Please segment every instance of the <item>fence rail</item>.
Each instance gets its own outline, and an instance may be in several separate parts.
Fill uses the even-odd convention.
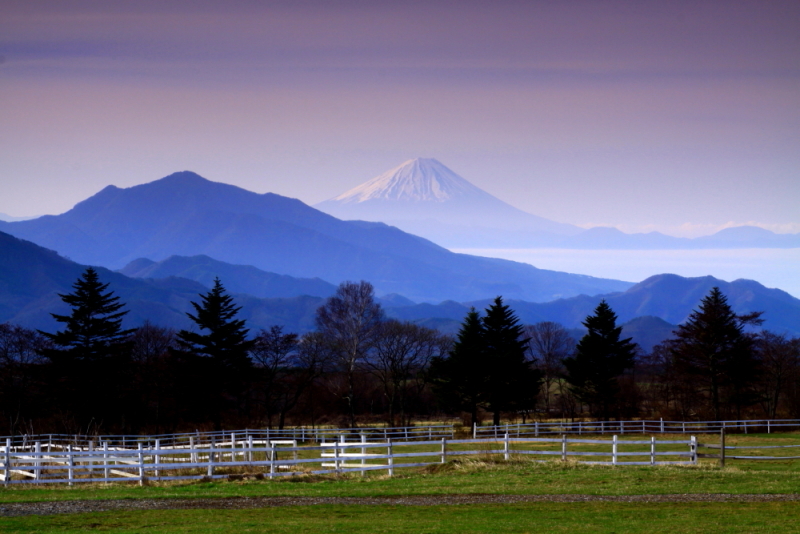
[[[14,446],[24,446],[30,443],[40,442],[54,448],[71,446],[82,448],[88,448],[98,443],[105,442],[124,448],[136,447],[140,442],[145,449],[154,447],[158,443],[162,445],[180,446],[208,445],[228,441],[246,441],[250,438],[263,442],[281,440],[293,440],[304,443],[318,443],[325,440],[336,439],[342,435],[358,435],[365,434],[372,439],[416,440],[454,437],[455,430],[453,425],[427,425],[405,427],[322,428],[246,429],[228,431],[181,433],[143,436],[139,435],[95,435],[73,434],[49,434],[4,436],[0,438],[0,443],[4,443],[7,439],[11,439]]]
[[[505,434],[502,439],[441,439],[409,441],[369,441],[364,433],[358,441],[348,441],[343,436],[335,441],[303,446],[290,440],[258,441],[251,436],[246,440],[234,440],[199,446],[163,445],[159,441],[154,448],[145,448],[141,441],[133,448],[112,447],[107,441],[90,448],[68,446],[49,449],[40,442],[15,447],[8,438],[0,456],[0,479],[4,484],[81,483],[137,482],[224,478],[249,475],[260,478],[302,474],[321,474],[385,470],[392,476],[395,469],[445,463],[452,456],[501,455],[507,460],[514,454],[566,460],[573,458],[582,463],[612,465],[647,465],[692,464],[697,462],[697,439],[693,436],[688,440],[622,440],[616,435],[609,439],[574,439],[565,435],[558,438],[518,438]],[[587,456],[609,460],[586,460]],[[670,446],[685,447],[679,451]]]
[[[498,437],[508,433],[514,436],[537,436],[571,434],[617,434],[621,435],[632,434],[688,434],[717,433],[723,430],[730,432],[752,433],[796,430],[800,430],[800,419],[780,420],[764,420],[693,421],[636,420],[622,421],[587,421],[565,422],[536,422],[524,424],[510,424],[494,426],[473,426],[473,437]]]
[[[369,439],[396,440],[416,440],[454,438],[456,430],[453,424],[400,427],[326,428],[244,429],[230,431],[181,433],[144,436],[136,435],[32,434],[22,434],[0,437],[0,444],[11,438],[14,447],[37,442],[46,443],[53,447],[74,447],[87,448],[97,443],[106,442],[124,448],[134,447],[141,442],[144,448],[153,448],[158,441],[161,445],[197,445],[217,443],[224,441],[254,439],[260,441],[293,440],[304,443],[318,443],[345,435],[352,436],[367,435]],[[536,437],[552,435],[615,434],[691,434],[716,433],[720,431],[748,433],[800,430],[800,419],[765,420],[697,421],[675,421],[653,420],[551,422],[539,422],[493,426],[476,426],[472,428],[473,438],[500,438],[507,433],[514,437]]]

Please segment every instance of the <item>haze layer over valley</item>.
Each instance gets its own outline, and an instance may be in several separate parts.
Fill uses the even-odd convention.
[[[795,275],[800,257],[800,234],[778,234],[762,228],[747,226],[727,228],[710,235],[691,239],[671,236],[656,232],[628,234],[614,228],[600,227],[586,229],[562,222],[553,221],[521,211],[472,184],[435,159],[419,158],[409,161],[331,199],[316,205],[321,210],[341,218],[383,222],[425,237],[456,252],[509,259],[551,269],[637,281],[662,272],[691,276],[715,275],[728,280],[743,278],[756,279],[771,287],[778,287],[800,296],[800,282]]]

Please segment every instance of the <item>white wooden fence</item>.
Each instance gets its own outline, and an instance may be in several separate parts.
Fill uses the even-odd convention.
[[[0,479],[5,485],[32,483],[65,483],[71,485],[81,482],[105,483],[125,481],[137,482],[224,478],[248,476],[259,478],[303,474],[321,474],[385,470],[392,476],[395,469],[445,463],[449,457],[501,455],[507,460],[514,454],[566,459],[574,458],[583,463],[623,466],[636,465],[692,464],[697,462],[697,439],[693,436],[688,440],[621,440],[616,435],[609,439],[574,439],[565,435],[558,438],[516,438],[507,434],[501,439],[442,439],[423,441],[368,441],[366,434],[358,441],[339,440],[311,446],[299,446],[295,440],[259,441],[250,436],[245,440],[234,440],[204,445],[162,445],[158,440],[153,448],[146,448],[141,441],[133,448],[111,447],[108,441],[86,447],[52,446],[38,442],[24,446],[14,446],[8,438],[1,452]],[[578,447],[592,448],[596,450],[574,450]],[[684,447],[678,451],[665,445]],[[588,457],[609,459],[586,461]]]
[[[768,433],[795,430],[800,430],[800,419],[782,420],[738,420],[716,421],[668,421],[660,420],[546,422],[535,422],[524,424],[511,424],[492,426],[473,426],[473,437],[501,437],[507,433],[513,436],[539,436],[569,434],[616,434],[620,435],[633,434],[688,434],[717,433],[721,431],[746,433]]]
[[[41,434],[33,435],[22,434],[0,437],[0,444],[5,443],[7,439],[11,439],[14,446],[25,446],[37,442],[54,446],[65,446],[70,444],[76,447],[85,448],[98,443],[107,442],[121,448],[136,448],[138,443],[142,443],[145,449],[154,447],[157,442],[164,446],[180,446],[209,445],[225,441],[246,441],[251,438],[258,442],[294,440],[300,443],[316,443],[337,438],[341,435],[357,435],[366,434],[370,439],[386,441],[390,439],[407,441],[439,439],[443,437],[452,438],[455,433],[454,426],[448,424],[401,427],[327,428],[322,427],[310,428],[303,427],[280,429],[248,429],[208,432],[178,433],[146,436],[132,435]]]

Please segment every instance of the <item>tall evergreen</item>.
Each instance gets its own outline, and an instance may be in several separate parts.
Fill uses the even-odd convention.
[[[588,330],[576,347],[575,355],[563,360],[567,373],[566,380],[570,385],[570,389],[581,402],[588,404],[593,414],[608,419],[617,404],[620,390],[617,378],[626,370],[633,367],[636,348],[635,344],[631,343],[631,338],[620,339],[622,328],[616,326],[617,316],[604,299],[596,308],[593,315],[588,316],[583,324]]]
[[[197,396],[193,397],[192,408],[212,419],[216,429],[222,429],[222,416],[237,417],[247,410],[247,389],[252,363],[248,353],[254,344],[254,340],[247,340],[248,331],[244,320],[236,319],[241,307],[235,306],[233,299],[226,291],[220,280],[216,277],[212,289],[201,297],[201,303],[191,302],[196,314],[186,313],[199,328],[200,332],[184,330],[178,331],[176,356],[184,360],[185,368],[190,369],[197,387]]]
[[[486,312],[483,322],[483,337],[486,354],[483,366],[487,377],[487,407],[493,414],[493,424],[499,425],[501,412],[533,408],[537,393],[541,385],[541,372],[530,368],[530,362],[525,358],[529,339],[525,337],[523,328],[511,309],[503,303],[502,298],[498,296]]]
[[[760,312],[740,316],[734,313],[719,288],[715,287],[703,298],[700,305],[676,331],[676,339],[671,345],[671,353],[674,364],[683,376],[697,385],[701,393],[707,396],[714,419],[719,420],[723,415],[723,404],[730,404],[738,410],[755,401],[751,387],[757,379],[757,364],[753,337],[747,335],[743,329],[746,324],[761,324]]]
[[[74,284],[72,293],[58,295],[62,300],[73,309],[69,315],[50,314],[57,322],[65,324],[66,328],[54,334],[39,331],[56,346],[46,352],[47,357],[60,362],[92,362],[116,353],[125,345],[127,338],[134,330],[123,330],[121,326],[123,318],[129,311],[122,311],[123,305],[112,292],[107,290],[109,283],[102,284],[95,269],[89,267]]]
[[[51,314],[56,321],[65,325],[64,329],[53,334],[41,332],[52,344],[40,352],[50,360],[51,400],[63,431],[76,432],[102,431],[105,425],[124,429],[127,413],[131,407],[127,397],[131,392],[127,382],[130,345],[127,338],[134,330],[122,330],[122,319],[129,312],[121,310],[124,306],[108,287],[108,283],[102,284],[95,269],[89,267],[74,284],[72,293],[58,295],[73,309],[69,315]]]
[[[231,369],[241,369],[250,367],[252,363],[249,357],[249,351],[255,342],[247,339],[248,330],[245,326],[245,320],[235,319],[242,307],[235,306],[233,299],[226,291],[219,278],[215,278],[213,287],[208,293],[201,295],[202,303],[191,302],[197,314],[186,313],[199,328],[200,332],[181,330],[178,334],[178,344],[182,349],[201,356],[210,357],[221,365]]]
[[[468,411],[471,417],[471,425],[478,423],[478,410],[486,400],[487,373],[485,368],[486,350],[484,332],[484,325],[477,311],[472,307],[462,324],[456,340],[447,357],[433,357],[429,370],[429,377],[433,384],[437,396],[446,409]]]

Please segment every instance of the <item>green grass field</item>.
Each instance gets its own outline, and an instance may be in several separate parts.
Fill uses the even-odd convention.
[[[589,502],[573,503],[474,504],[453,506],[325,505],[240,510],[159,510],[0,518],[0,532],[20,532],[121,531],[180,532],[531,532],[800,532],[800,502],[732,503],[630,503]],[[142,487],[131,484],[44,487],[14,486],[0,490],[0,504],[11,502],[101,499],[246,497],[251,496],[358,497],[460,494],[565,494],[620,495],[709,493],[726,494],[775,494],[800,492],[800,459],[771,462],[732,461],[722,470],[709,460],[697,466],[643,467],[610,467],[581,465],[556,461],[541,463],[517,455],[507,462],[489,455],[475,458],[458,457],[443,465],[403,470],[390,479],[383,471],[367,475],[308,476],[258,481],[225,481],[158,484]],[[728,444],[787,444],[800,442],[800,434],[729,436]]]
[[[191,510],[100,513],[3,519],[0,528],[5,532],[34,532],[39,533],[105,531],[128,532],[199,532],[222,533],[246,532],[385,533],[491,533],[498,532],[521,533],[545,532],[590,533],[608,532],[621,533],[783,533],[800,532],[800,507],[795,503],[698,503],[674,504],[569,503],[528,503],[530,504],[408,507],[390,506],[308,506],[247,510]]]

